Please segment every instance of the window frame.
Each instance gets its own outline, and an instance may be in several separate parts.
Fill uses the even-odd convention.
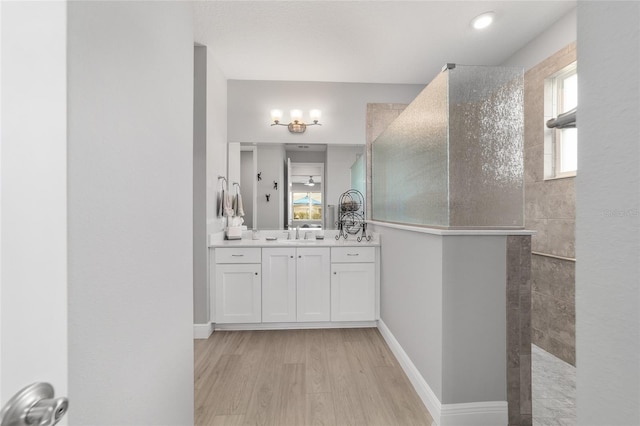
[[[552,103],[552,116],[555,117],[565,112],[561,106],[563,104],[564,86],[563,82],[570,77],[577,74],[577,61],[574,62],[553,75],[549,79],[551,83]],[[568,171],[561,171],[562,151],[563,134],[567,129],[555,129],[550,129],[552,134],[553,155],[552,158],[552,175],[546,178],[560,178],[575,177],[577,174],[577,169]]]

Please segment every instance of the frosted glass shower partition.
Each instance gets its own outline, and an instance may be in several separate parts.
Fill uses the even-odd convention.
[[[373,143],[372,154],[372,192],[373,220],[415,225],[453,228],[523,227],[523,70],[518,68],[448,65]]]

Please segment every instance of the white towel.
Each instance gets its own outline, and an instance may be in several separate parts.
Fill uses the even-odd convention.
[[[233,210],[231,197],[228,191],[223,191],[223,201],[224,215],[228,217],[230,217],[234,215],[234,210]]]
[[[234,215],[239,217],[243,217],[245,214],[243,207],[242,197],[241,196],[240,192],[237,192],[235,198],[234,196],[233,205]]]

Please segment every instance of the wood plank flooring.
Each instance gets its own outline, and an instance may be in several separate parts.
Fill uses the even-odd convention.
[[[430,425],[433,420],[376,328],[358,329],[287,330],[267,331],[215,331],[208,340],[195,340],[195,425],[263,425],[286,426],[319,425],[379,425],[383,426]]]

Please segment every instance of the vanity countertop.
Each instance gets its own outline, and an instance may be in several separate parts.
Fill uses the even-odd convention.
[[[366,241],[358,242],[356,236],[350,236],[346,240],[343,238],[337,240],[333,237],[320,240],[289,240],[285,239],[271,240],[266,240],[264,237],[257,240],[250,239],[228,240],[213,241],[209,245],[210,248],[226,247],[312,247],[346,247],[371,246],[375,247],[380,246],[380,240],[375,238],[370,241]]]
[[[377,247],[380,246],[380,235],[377,233],[370,233],[372,240],[357,242],[358,235],[348,235],[347,239],[342,237],[337,241],[335,237],[339,232],[334,230],[327,230],[324,234],[324,239],[315,239],[314,231],[307,231],[313,237],[309,239],[305,239],[301,230],[300,239],[287,239],[287,231],[276,230],[274,231],[267,230],[265,231],[259,231],[258,239],[253,239],[252,231],[247,231],[243,232],[242,239],[230,240],[225,240],[223,232],[209,236],[209,248],[226,247],[346,247],[369,246]],[[291,238],[296,234],[291,230]]]

